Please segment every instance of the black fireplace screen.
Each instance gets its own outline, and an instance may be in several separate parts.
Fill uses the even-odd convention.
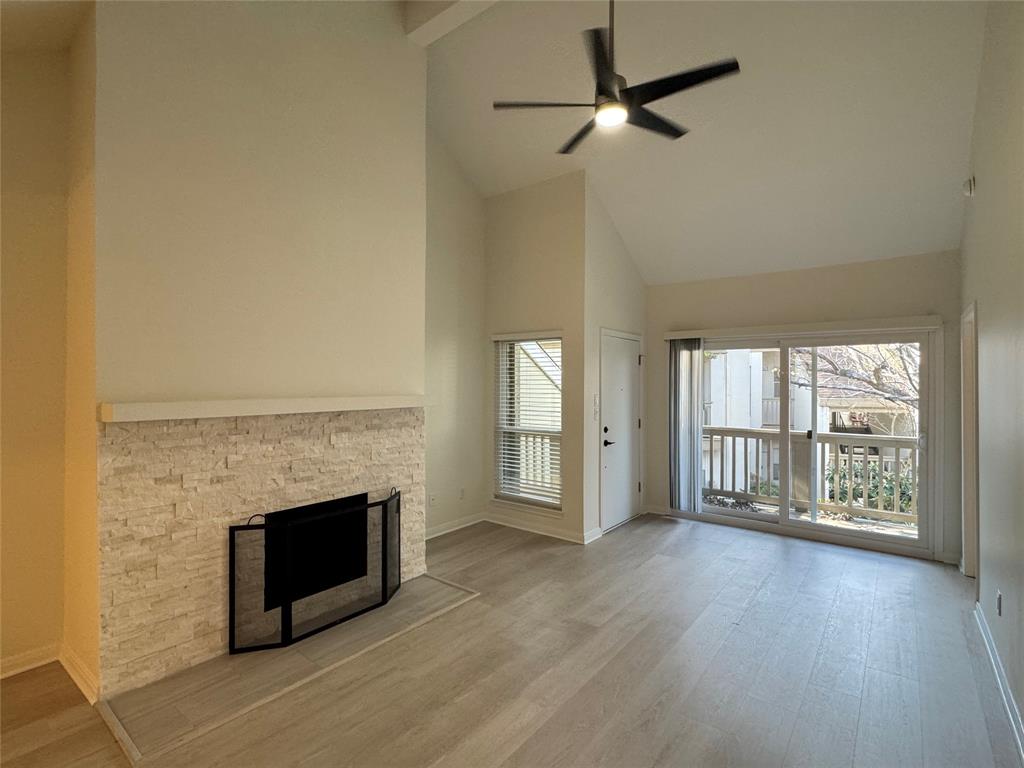
[[[367,493],[265,514],[263,523],[229,526],[229,652],[236,653],[285,646],[387,603],[400,586],[400,492],[394,489],[388,498],[371,502]]]

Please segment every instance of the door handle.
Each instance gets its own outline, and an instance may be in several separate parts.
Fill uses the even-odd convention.
[[[605,447],[615,444],[615,441],[610,441],[606,439],[602,442]]]

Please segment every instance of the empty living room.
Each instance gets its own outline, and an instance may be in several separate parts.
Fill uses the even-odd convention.
[[[0,0],[0,767],[5,768],[489,768],[1024,768],[1024,2],[573,0]]]

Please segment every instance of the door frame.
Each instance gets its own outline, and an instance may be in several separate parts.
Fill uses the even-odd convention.
[[[961,485],[962,531],[963,548],[960,569],[965,576],[977,578],[980,559],[979,547],[980,537],[979,492],[978,365],[977,302],[972,302],[964,310],[961,316],[960,337],[961,361],[960,377],[961,387]]]
[[[604,363],[603,346],[605,338],[617,338],[637,342],[639,347],[640,362],[638,366],[638,400],[637,405],[641,425],[638,429],[639,434],[636,444],[638,475],[641,486],[640,498],[637,505],[636,513],[614,527],[617,527],[644,513],[642,486],[644,475],[644,397],[645,393],[644,380],[644,348],[643,335],[609,328],[601,327],[599,337],[598,360],[598,393],[597,426],[595,439],[597,447],[597,466],[598,526],[602,533],[606,533],[614,528],[606,529],[603,524],[604,515],[603,506],[603,481],[601,443],[603,438],[601,428],[604,418],[605,394],[603,390],[603,377]]]
[[[921,500],[925,506],[925,513],[919,517],[919,538],[915,541],[902,540],[898,537],[828,529],[819,525],[789,519],[789,482],[780,487],[780,513],[777,521],[706,512],[693,513],[672,510],[671,515],[787,534],[805,538],[933,559],[944,557],[944,502],[942,462],[944,454],[944,330],[942,317],[930,315],[860,321],[848,321],[756,327],[673,331],[665,334],[665,341],[681,338],[700,338],[712,343],[733,342],[772,342],[780,347],[780,369],[787,389],[789,375],[789,347],[796,344],[812,346],[840,343],[875,342],[880,335],[918,337],[922,347],[921,379],[923,384],[920,431],[924,438],[925,461],[920,464],[922,493]],[[790,442],[788,429],[780,429],[780,474],[789,471]],[[780,399],[780,420],[788,424],[788,396]]]

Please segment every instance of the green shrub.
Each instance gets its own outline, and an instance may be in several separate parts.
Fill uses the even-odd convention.
[[[896,472],[880,472],[879,462],[867,462],[867,501],[864,500],[864,461],[853,458],[853,499],[855,503],[859,502],[869,509],[880,508],[887,511],[895,511],[894,500],[896,493]],[[826,467],[825,474],[827,501],[847,505],[850,491],[849,464],[840,465],[837,473],[835,464],[831,463]],[[899,480],[899,512],[908,513],[912,512],[913,479],[910,475],[911,465],[909,461],[901,461]],[[881,493],[881,505],[877,504]]]

